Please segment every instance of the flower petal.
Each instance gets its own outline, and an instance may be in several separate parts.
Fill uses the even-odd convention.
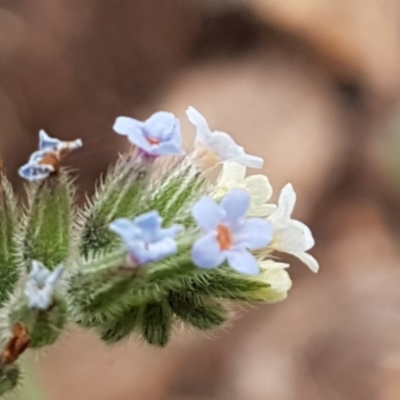
[[[142,133],[143,126],[143,122],[140,121],[129,117],[121,116],[117,118],[116,118],[115,122],[113,126],[113,130],[117,133],[123,135],[129,135],[134,132],[141,133]]]
[[[24,165],[20,168],[18,172],[21,177],[30,181],[41,180],[47,178],[53,171],[54,173],[54,169],[55,168],[50,165],[38,165],[34,163],[29,163]]]
[[[217,226],[226,215],[223,209],[212,199],[208,197],[204,197],[196,202],[192,208],[192,214],[201,229],[207,232],[212,230],[216,228]]]
[[[129,133],[128,138],[131,143],[136,146],[142,150],[146,153],[151,154],[153,150],[159,146],[155,146],[149,143],[146,139],[142,131],[140,130],[134,130]]]
[[[48,135],[44,130],[40,130],[39,135],[39,149],[42,150],[57,150],[58,147],[61,142],[59,139],[53,138]]]
[[[63,273],[64,269],[63,265],[58,265],[49,275],[46,281],[46,284],[50,286],[53,290],[55,285],[61,277]]]
[[[263,167],[264,162],[263,158],[257,156],[251,155],[249,155],[245,153],[232,158],[231,161],[233,161],[240,164],[250,168],[255,168],[259,169]]]
[[[134,241],[129,244],[129,253],[135,260],[141,264],[146,264],[158,261],[166,257],[176,254],[178,249],[175,240],[169,237],[166,237],[161,240],[153,243],[146,243],[142,241]]]
[[[196,141],[206,142],[209,137],[212,133],[205,118],[204,117],[198,110],[191,106],[187,109],[186,113],[189,120],[196,128]]]
[[[258,263],[255,257],[251,253],[246,250],[234,251],[236,250],[227,251],[227,256],[228,262],[231,268],[240,273],[248,275],[258,275],[260,272],[260,268]]]
[[[245,179],[245,189],[250,193],[252,202],[252,206],[259,206],[265,204],[272,196],[273,190],[268,178],[264,175],[258,174],[260,175],[256,175],[250,176]]]
[[[245,154],[243,147],[239,146],[229,134],[225,132],[219,131],[214,131],[207,139],[203,144],[208,149],[214,153],[216,153],[218,157],[221,162],[226,161],[235,161],[235,157]]]
[[[151,154],[158,155],[180,155],[184,154],[184,152],[181,148],[181,147],[180,143],[174,141],[171,141],[167,142],[163,142],[159,144],[154,146],[154,150],[153,148]]]
[[[156,231],[160,229],[162,225],[163,218],[159,215],[159,212],[154,210],[140,215],[133,220],[133,224],[139,228],[143,230],[152,231]]]
[[[299,259],[305,264],[309,267],[312,272],[317,273],[319,269],[319,264],[317,260],[314,257],[307,253],[303,252],[298,252],[294,253],[291,253],[291,254]]]
[[[271,260],[267,260],[269,261],[259,263],[262,269],[260,278],[266,283],[270,285],[270,287],[262,291],[262,299],[266,301],[273,302],[280,301],[286,298],[288,292],[292,286],[292,282],[290,277],[288,273],[285,269],[289,265],[281,263],[278,263]],[[270,265],[272,264],[277,264],[274,266]]]
[[[246,167],[242,165],[235,162],[225,161],[222,165],[222,170],[219,178],[217,184],[219,186],[223,186],[228,188],[228,190],[232,188],[239,187],[245,182],[246,171]]]
[[[260,218],[251,218],[246,220],[242,226],[235,232],[234,241],[234,245],[245,246],[247,249],[254,250],[260,249],[267,246],[271,242],[273,238],[273,232],[271,224],[267,221]]]
[[[137,237],[140,232],[135,226],[133,222],[128,219],[124,218],[119,218],[111,223],[109,226],[109,229],[119,235],[126,242],[128,242],[137,238]]]
[[[248,216],[257,217],[262,217],[266,218],[273,214],[276,210],[277,206],[273,204],[262,204],[264,205],[254,206],[251,205],[248,214]]]
[[[242,189],[232,189],[224,198],[221,203],[222,208],[226,211],[226,221],[234,227],[237,222],[245,217],[250,206],[250,196],[248,192]]]
[[[266,260],[260,261],[260,265],[261,269],[265,270],[278,269],[286,269],[290,267],[290,265],[286,263],[279,262],[269,259]]]
[[[276,223],[272,222],[274,233],[274,238],[271,247],[276,250],[288,253],[303,252],[307,251],[314,246],[315,242],[310,229],[302,222],[295,220],[289,220],[284,223]]]
[[[293,212],[296,201],[296,197],[297,197],[293,187],[291,183],[288,183],[288,184],[284,186],[279,197],[278,203],[278,207],[281,211],[283,215],[290,219],[290,217],[292,213]]]
[[[31,270],[28,277],[34,280],[41,285],[45,283],[47,279],[50,274],[50,272],[41,262],[34,260],[33,260],[31,264]]]
[[[222,264],[226,258],[225,253],[221,250],[217,240],[216,232],[210,232],[199,239],[195,242],[192,248],[192,259],[194,263],[198,266],[202,268],[215,268]]]
[[[173,134],[177,125],[180,126],[179,120],[170,112],[161,111],[155,113],[149,118],[144,123],[145,136],[149,136],[153,138],[158,139],[162,141],[168,140]]]

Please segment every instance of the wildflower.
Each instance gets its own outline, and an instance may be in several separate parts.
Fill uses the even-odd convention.
[[[257,260],[248,250],[255,250],[265,247],[272,239],[272,229],[270,223],[260,218],[245,218],[250,205],[250,195],[242,189],[232,189],[224,198],[220,205],[208,197],[204,197],[195,204],[192,210],[193,216],[201,228],[206,234],[196,241],[192,250],[192,259],[197,266],[204,268],[216,268],[227,260],[231,268],[241,273],[251,275],[257,275],[260,270]]]
[[[30,157],[28,163],[22,166],[19,170],[19,174],[21,177],[30,181],[41,180],[46,178],[51,174],[55,172],[59,169],[61,161],[64,158],[72,151],[81,147],[82,147],[82,139],[77,139],[73,141],[61,141],[58,139],[48,136],[45,131],[41,130],[39,133],[39,150],[33,153]]]
[[[226,161],[235,161],[235,162],[248,167],[257,168],[261,168],[263,164],[263,158],[246,154],[244,148],[237,144],[228,133],[217,131],[211,131],[206,120],[202,114],[193,107],[189,107],[186,112],[189,120],[196,128],[195,147],[200,158],[203,158],[205,162],[212,165]]]
[[[270,216],[266,219],[273,225],[274,237],[270,247],[275,250],[286,253],[291,254],[299,259],[309,267],[313,272],[317,272],[319,268],[318,262],[311,255],[306,252],[314,246],[315,242],[310,229],[303,223],[297,220],[292,219],[291,215],[293,211],[296,200],[296,194],[291,184],[287,184],[282,190],[279,198],[277,210]]]
[[[162,228],[162,218],[157,211],[152,211],[136,217],[133,221],[124,218],[118,219],[110,224],[110,229],[121,237],[126,244],[129,250],[129,263],[133,266],[154,262],[177,253],[177,245],[174,237],[181,231],[182,227],[179,225],[173,225],[168,228]]]
[[[162,111],[154,114],[144,122],[132,118],[121,116],[116,119],[113,129],[119,134],[127,136],[130,142],[141,150],[146,156],[155,157],[165,155],[179,155],[183,154],[182,147],[181,127],[179,119],[172,113]]]
[[[53,304],[53,295],[55,287],[61,276],[63,271],[63,266],[60,265],[52,271],[50,271],[41,263],[37,261],[32,261],[32,268],[25,286],[25,295],[28,297],[29,307],[42,310],[46,310]]]
[[[251,203],[248,215],[258,217],[266,217],[272,214],[276,209],[276,205],[267,203],[272,196],[273,190],[268,178],[264,175],[260,174],[246,177],[246,167],[235,162],[224,162],[221,175],[217,183],[215,195],[216,198],[221,198],[230,190],[234,188],[241,188],[247,190],[251,198]]]

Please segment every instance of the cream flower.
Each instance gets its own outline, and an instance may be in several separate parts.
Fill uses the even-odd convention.
[[[261,272],[257,279],[259,279],[270,286],[267,288],[261,289],[259,293],[257,293],[263,301],[274,302],[284,300],[287,296],[287,292],[292,288],[292,282],[290,276],[286,270],[289,266],[289,264],[282,263],[276,262],[272,260],[264,260],[259,263],[261,270]]]
[[[255,168],[261,168],[263,165],[263,158],[246,154],[244,148],[237,144],[228,133],[217,131],[211,131],[206,120],[202,114],[193,107],[189,107],[186,112],[189,120],[196,128],[196,135],[194,144],[196,157],[201,158],[203,162],[207,164],[207,166],[212,166],[220,162],[227,161],[234,161],[245,166]]]
[[[320,267],[316,259],[306,252],[314,246],[315,242],[310,229],[303,223],[297,220],[292,219],[291,215],[293,211],[296,200],[296,194],[291,184],[287,184],[282,190],[279,198],[277,210],[266,219],[272,224],[274,232],[274,237],[272,242],[269,247],[278,251],[291,254],[299,259],[309,267],[313,272],[317,272]]]
[[[217,183],[214,196],[217,198],[221,198],[227,194],[232,188],[242,188],[249,192],[251,199],[251,205],[248,215],[256,217],[267,217],[273,213],[276,209],[276,205],[272,204],[265,204],[270,200],[273,190],[268,178],[264,175],[260,174],[246,177],[246,167],[235,162],[224,162],[223,164],[222,171]]]

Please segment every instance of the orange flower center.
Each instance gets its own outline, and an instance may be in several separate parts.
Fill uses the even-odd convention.
[[[221,250],[227,250],[232,246],[233,242],[233,238],[232,233],[228,226],[222,224],[217,226],[217,240],[220,246]]]
[[[58,153],[54,152],[48,152],[50,153],[45,154],[42,159],[37,163],[40,165],[48,165],[52,166],[55,170],[58,170],[60,166],[60,159]]]
[[[147,137],[146,140],[152,145],[159,144],[161,141],[158,139],[151,137]]]

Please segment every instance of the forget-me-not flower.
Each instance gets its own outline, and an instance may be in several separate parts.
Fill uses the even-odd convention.
[[[162,228],[162,223],[163,219],[156,210],[141,215],[132,220],[124,218],[118,219],[110,224],[110,229],[119,235],[123,240],[127,246],[129,251],[129,262],[134,266],[151,263],[177,253],[178,248],[175,239],[176,235],[181,231],[182,226],[178,225],[173,225],[168,228]]]
[[[43,264],[37,261],[32,261],[32,268],[26,283],[24,292],[28,299],[28,303],[30,308],[42,310],[47,310],[53,303],[53,295],[55,287],[61,276],[63,271],[63,267],[61,264],[52,271],[48,270]]]
[[[246,154],[244,148],[236,143],[228,133],[219,131],[212,131],[203,115],[193,107],[189,107],[186,112],[189,120],[196,128],[196,135],[194,145],[197,150],[205,154],[201,157],[206,159],[206,163],[211,165],[226,161],[232,161],[245,166],[253,168],[261,168],[263,165],[263,159],[257,156]]]
[[[39,150],[32,153],[27,164],[23,165],[19,170],[19,174],[21,177],[30,181],[41,180],[47,178],[49,175],[58,170],[61,160],[72,151],[82,147],[82,139],[77,139],[73,141],[61,141],[58,139],[50,137],[45,131],[41,130],[39,133]]]
[[[118,117],[115,122],[113,127],[114,131],[119,134],[127,136],[130,142],[137,147],[146,155],[152,157],[167,155],[179,155],[183,154],[182,147],[181,125],[179,119],[172,113],[162,111],[154,114],[144,122],[131,118],[123,116]]]
[[[232,189],[223,199],[220,205],[212,199],[206,196],[193,205],[192,213],[199,226],[206,233],[196,241],[192,249],[192,259],[197,266],[204,268],[216,268],[227,260],[230,267],[240,273],[251,275],[257,275],[260,270],[258,262],[254,256],[249,250],[256,250],[266,247],[272,239],[273,235],[271,223],[259,218],[245,218],[250,205],[250,196],[244,189]]]

